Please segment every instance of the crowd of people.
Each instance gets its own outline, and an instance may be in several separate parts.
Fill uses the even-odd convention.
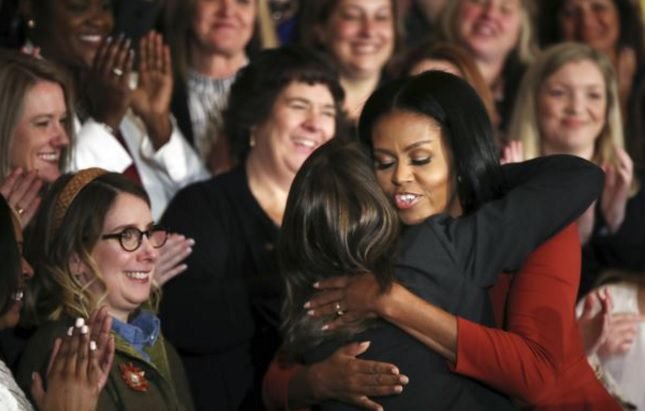
[[[4,257],[0,275],[0,408],[14,411],[195,410],[591,410],[645,410],[645,187],[645,2],[633,0],[0,0],[0,246]]]

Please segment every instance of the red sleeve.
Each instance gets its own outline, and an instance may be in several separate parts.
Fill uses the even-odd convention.
[[[302,365],[294,362],[289,362],[281,358],[280,352],[278,352],[271,362],[267,371],[263,378],[262,387],[263,402],[268,411],[288,411],[288,392],[290,380],[302,367]]]
[[[527,403],[534,404],[550,391],[566,359],[566,353],[570,345],[568,339],[575,324],[574,310],[580,270],[580,244],[576,225],[572,224],[542,245],[531,254],[520,271],[514,276],[507,302],[507,324],[506,331],[490,328],[459,318],[458,323],[457,359],[455,372],[474,378]]]

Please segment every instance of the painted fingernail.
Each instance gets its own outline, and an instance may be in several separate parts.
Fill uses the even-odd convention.
[[[84,319],[82,317],[78,317],[75,322],[75,327],[77,328],[81,328],[85,323]]]
[[[402,392],[403,388],[402,386],[398,385],[396,386],[395,386],[394,390],[397,394],[398,393]]]
[[[399,380],[401,384],[405,385],[409,383],[409,378],[406,376],[401,376],[400,380]]]
[[[112,40],[112,36],[108,36],[105,41],[106,41],[106,44],[110,44],[111,43],[113,39]]]
[[[83,325],[80,330],[80,333],[83,335],[87,334],[89,331],[89,327],[87,325]]]
[[[318,288],[320,287],[320,283],[319,282],[315,282],[313,285],[314,288]]]
[[[313,316],[315,315],[315,311],[313,310],[308,310],[307,313],[308,316]]]
[[[131,43],[131,39],[129,38],[127,38],[125,42],[125,47],[128,48],[130,47]]]
[[[125,35],[122,31],[120,34],[119,32],[118,39],[119,41],[123,40],[125,36]]]
[[[95,351],[97,349],[97,345],[95,341],[93,341],[93,340],[89,342],[89,347],[90,351]]]
[[[329,325],[326,324],[322,326],[321,329],[323,331],[325,331],[329,329]]]
[[[71,337],[73,334],[74,327],[69,327],[67,331],[67,335]]]
[[[311,307],[311,305],[310,301],[308,301],[304,303],[303,308],[307,309]]]
[[[195,241],[194,239],[190,239],[189,238],[188,243],[190,246],[194,246],[196,242]]]

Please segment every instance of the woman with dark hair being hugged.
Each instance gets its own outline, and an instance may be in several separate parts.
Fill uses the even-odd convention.
[[[238,166],[229,172],[181,191],[171,203],[163,218],[164,226],[197,240],[192,254],[187,260],[188,271],[165,287],[161,310],[166,334],[178,349],[186,367],[197,409],[208,410],[261,409],[260,380],[281,340],[278,332],[283,294],[276,268],[275,245],[291,183],[301,165],[314,150],[339,132],[342,119],[343,93],[336,73],[323,57],[303,49],[284,48],[261,51],[239,74],[231,89],[228,106],[224,113],[224,131],[238,157]]]

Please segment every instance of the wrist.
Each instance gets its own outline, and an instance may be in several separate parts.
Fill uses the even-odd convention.
[[[167,143],[170,139],[173,127],[170,119],[170,115],[167,113],[164,115],[154,115],[146,118],[142,118],[146,126],[146,128],[155,148],[157,150]]]
[[[389,290],[379,296],[375,301],[374,311],[378,314],[378,316],[388,321],[390,321],[396,318],[396,312],[397,302],[403,298],[402,296],[407,290],[397,282],[394,282]]]
[[[101,126],[107,131],[111,134],[114,135],[116,131],[119,127],[122,117],[102,115],[91,116],[95,122]]]

